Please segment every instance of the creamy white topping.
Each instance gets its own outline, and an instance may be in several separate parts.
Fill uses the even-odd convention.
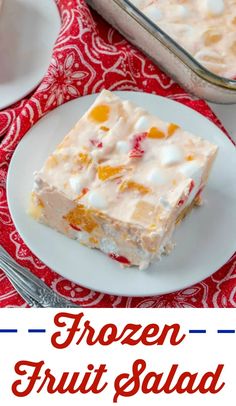
[[[112,253],[114,254],[118,254],[119,251],[116,243],[110,238],[102,238],[102,240],[100,242],[100,249],[104,252],[108,254]]]
[[[157,22],[161,20],[163,16],[161,10],[157,7],[159,6],[151,5],[146,7],[145,12],[146,16],[150,18],[152,21]]]
[[[182,162],[183,160],[183,152],[181,148],[179,146],[175,145],[168,145],[161,148],[160,155],[161,164],[164,166],[170,166],[178,164]]]
[[[177,5],[176,8],[175,12],[177,17],[177,18],[184,19],[188,17],[189,17],[190,13],[189,8],[187,6],[181,5]]]
[[[165,209],[169,209],[171,208],[171,204],[169,202],[166,197],[162,196],[161,196],[159,200],[159,202]]]
[[[225,7],[224,0],[205,0],[205,5],[206,11],[213,15],[217,16],[223,14]]]
[[[153,168],[155,169],[151,169],[147,176],[147,179],[150,184],[157,185],[165,185],[163,184],[167,183],[168,179],[165,173],[159,168]]]
[[[193,179],[197,185],[198,164],[200,179],[210,155],[216,149],[208,142],[192,135],[177,126],[172,135],[168,136],[169,123],[164,122],[132,104],[119,99],[116,95],[103,91],[90,110],[95,109],[99,105],[109,107],[110,111],[108,118],[109,124],[109,131],[102,138],[102,148],[90,142],[91,138],[97,140],[101,125],[107,128],[107,121],[98,124],[89,118],[89,113],[82,118],[59,147],[60,153],[55,152],[45,165],[39,176],[48,184],[60,191],[66,196],[79,204],[99,210],[118,221],[130,223],[147,224],[147,211],[157,210],[159,205],[173,209],[181,198],[184,189],[188,190],[189,180]],[[160,131],[160,137],[155,138],[155,129]],[[137,131],[138,127],[147,130],[145,131]],[[149,222],[155,222],[156,217]],[[186,161],[190,157],[193,161]]]
[[[130,151],[131,147],[129,142],[125,141],[118,141],[116,144],[116,148],[118,152],[122,154],[126,154]]]
[[[202,175],[203,171],[202,167],[200,163],[196,161],[191,161],[181,165],[178,171],[185,177],[193,180],[192,189],[191,193],[189,195],[188,199],[185,203],[183,207],[183,208],[190,204],[195,196],[200,187],[202,179]]]
[[[92,150],[90,154],[92,158],[96,161],[100,159],[104,154],[104,149],[96,149]]]
[[[185,177],[189,178],[193,178],[193,176],[194,176],[201,171],[201,165],[196,161],[191,161],[185,163],[179,167],[178,172],[179,172],[185,176]]]

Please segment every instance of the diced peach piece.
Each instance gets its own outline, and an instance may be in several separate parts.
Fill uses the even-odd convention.
[[[204,42],[206,46],[210,46],[217,43],[218,42],[222,39],[222,34],[217,31],[219,30],[215,29],[209,29],[209,30],[205,32],[204,37]]]
[[[189,161],[193,161],[194,160],[194,156],[190,154],[191,155],[187,155],[186,160]]]
[[[39,220],[41,216],[44,206],[44,205],[40,198],[33,192],[31,195],[31,198],[29,208],[29,213],[35,220]]]
[[[111,129],[105,126],[101,126],[100,129],[101,130],[105,132],[107,132]]]
[[[156,210],[154,205],[150,204],[149,202],[143,201],[142,200],[137,203],[134,211],[132,215],[132,219],[135,221],[140,222],[146,224],[153,224],[155,219],[156,214]]]
[[[82,205],[78,205],[65,216],[65,218],[68,222],[70,224],[74,224],[72,225],[77,226],[80,228],[84,231],[91,233],[94,229],[98,227],[98,225],[94,219],[92,214],[93,214],[91,210],[86,208]]]
[[[231,49],[234,54],[236,54],[236,42],[235,40],[231,46]]]
[[[80,163],[84,165],[88,166],[92,161],[91,157],[86,153],[82,153],[82,152],[78,154],[79,160]]]
[[[222,56],[218,55],[206,54],[203,58],[202,56],[203,61],[213,63],[219,64],[223,64],[224,62],[224,60]]]
[[[56,156],[55,155],[51,155],[48,159],[46,163],[46,165],[47,169],[51,169],[57,166],[58,164],[58,160]]]
[[[109,179],[113,178],[113,179],[120,175],[124,169],[124,166],[110,167],[112,166],[98,166],[97,170],[98,176],[98,177],[101,181],[105,181]]]
[[[129,180],[131,181],[125,181],[120,185],[119,190],[122,192],[124,192],[128,190],[133,190],[137,191],[142,194],[147,194],[151,192],[151,189],[143,185],[136,182]]]
[[[171,123],[170,123],[168,127],[168,137],[171,137],[176,131],[176,130],[180,128],[177,124]]]
[[[89,118],[93,121],[94,121],[98,123],[102,123],[108,121],[110,112],[110,108],[109,106],[104,104],[105,105],[98,105],[93,108],[90,112],[89,114]]]
[[[94,245],[97,245],[99,243],[98,239],[94,237],[90,237],[89,240],[90,243]]]
[[[149,131],[147,135],[148,138],[157,139],[161,139],[166,137],[165,133],[157,128],[158,127],[152,127]]]

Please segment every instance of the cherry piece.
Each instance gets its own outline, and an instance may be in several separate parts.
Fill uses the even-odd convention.
[[[82,231],[78,226],[71,224],[70,223],[71,228],[72,228],[77,231],[81,232]]]
[[[142,143],[147,136],[147,132],[143,133],[141,133],[134,136],[132,149],[129,154],[129,157],[132,158],[141,158],[143,155],[145,151],[142,148]]]
[[[119,262],[124,265],[130,265],[130,262],[126,257],[120,256],[114,253],[110,253],[112,254],[109,254],[109,257],[118,262]]]

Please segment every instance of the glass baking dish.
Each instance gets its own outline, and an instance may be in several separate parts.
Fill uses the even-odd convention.
[[[229,104],[236,104],[236,80],[232,80],[218,76],[210,72],[199,63],[186,51],[141,12],[128,0],[87,0],[87,3],[91,6],[132,43],[140,49],[147,55],[175,80],[189,92],[200,98],[216,103]]]

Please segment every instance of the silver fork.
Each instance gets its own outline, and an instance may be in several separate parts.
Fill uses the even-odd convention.
[[[21,296],[31,307],[52,308],[79,308],[79,306],[69,301],[56,293],[45,284],[42,280],[37,277],[27,269],[18,264],[0,245],[0,267],[8,278],[14,287]]]

